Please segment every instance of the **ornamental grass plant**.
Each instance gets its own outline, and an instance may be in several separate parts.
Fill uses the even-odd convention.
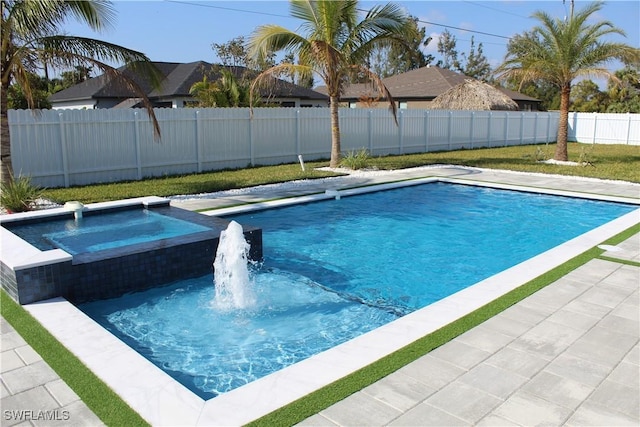
[[[37,200],[42,196],[43,190],[38,186],[33,184],[29,176],[20,176],[7,183],[0,183],[0,206],[9,213],[30,211],[35,208]]]

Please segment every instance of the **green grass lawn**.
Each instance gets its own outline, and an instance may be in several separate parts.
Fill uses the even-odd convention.
[[[369,167],[388,170],[414,167],[437,164],[450,164],[495,169],[590,177],[635,182],[640,182],[640,147],[624,145],[598,145],[569,143],[569,155],[571,160],[576,161],[582,159],[590,163],[585,166],[564,166],[544,164],[537,161],[541,158],[551,158],[555,150],[555,144],[549,144],[483,149],[466,150],[380,157],[371,157],[368,162]],[[130,182],[92,185],[81,187],[49,189],[44,192],[45,197],[60,203],[71,200],[77,200],[83,203],[99,202],[154,195],[163,197],[176,195],[205,193],[301,179],[312,179],[337,175],[331,172],[315,170],[314,168],[329,166],[327,161],[307,163],[305,173],[301,169],[298,163],[291,164],[220,171],[171,177],[156,178]]]

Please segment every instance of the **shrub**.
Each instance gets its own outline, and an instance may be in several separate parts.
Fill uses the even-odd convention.
[[[341,162],[341,166],[347,168],[355,170],[362,169],[367,167],[370,159],[370,156],[368,150],[364,148],[357,151],[353,150],[345,154]]]
[[[20,176],[17,178],[13,179],[8,183],[4,183],[0,184],[0,205],[9,212],[22,212],[32,210],[34,207],[37,199],[41,196],[42,190],[41,188],[31,183],[31,178],[24,176]]]

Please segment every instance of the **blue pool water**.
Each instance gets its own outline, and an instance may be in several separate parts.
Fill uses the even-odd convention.
[[[214,293],[212,276],[208,276],[114,299],[84,304],[80,308],[200,396],[207,398],[228,391],[334,346],[447,296],[635,209],[635,206],[438,183],[422,185],[229,217],[241,224],[260,226],[263,231],[264,264],[253,268],[253,285],[258,304],[247,310],[220,313],[212,304]]]
[[[53,220],[10,227],[11,231],[41,250],[60,248],[73,255],[93,252],[190,234],[210,230],[210,228],[154,212],[144,209],[131,209],[100,214],[91,216],[87,215],[78,220],[70,219]]]

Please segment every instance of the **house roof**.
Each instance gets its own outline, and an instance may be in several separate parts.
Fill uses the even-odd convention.
[[[452,88],[465,82],[469,77],[453,71],[433,66],[427,66],[385,78],[382,81],[396,100],[427,100],[432,99]],[[341,98],[344,101],[356,101],[364,96],[376,96],[376,92],[370,83],[350,84]],[[514,91],[497,88],[515,101],[539,101],[536,99]],[[315,88],[319,92],[326,93],[326,86]]]
[[[189,90],[194,83],[202,81],[205,75],[211,80],[216,80],[220,75],[220,66],[201,61],[186,63],[152,62],[164,77],[159,88],[154,89],[148,80],[136,74],[124,67],[120,67],[119,70],[129,75],[145,92],[150,99],[177,97],[190,97]],[[136,97],[135,93],[123,85],[109,79],[106,75],[101,75],[56,93],[49,97],[51,102],[74,101],[101,98],[127,98]],[[304,87],[282,80],[276,80],[274,84],[260,90],[262,97],[293,97],[303,99],[326,100],[326,95]],[[243,67],[227,67],[238,80],[246,76],[255,75],[255,72]]]

